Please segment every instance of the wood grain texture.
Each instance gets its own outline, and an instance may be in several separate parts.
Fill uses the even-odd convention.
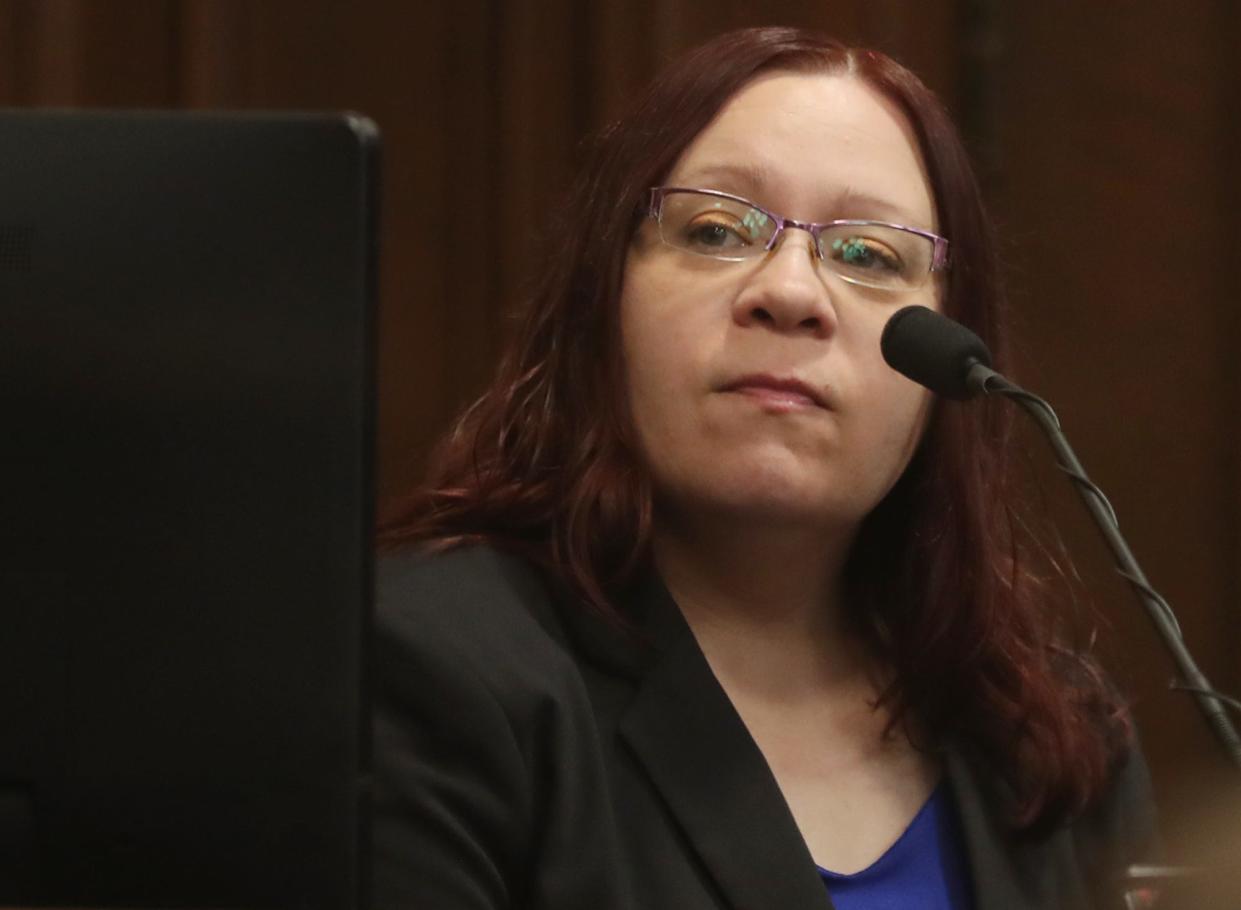
[[[133,0],[117,7],[88,0],[31,0],[13,3],[18,29],[21,103],[45,105],[84,106],[166,107],[175,102],[175,60],[171,38],[175,25],[175,0]]]
[[[1238,662],[1236,579],[1237,496],[1236,289],[1227,287],[1229,267],[1220,239],[1229,236],[1220,195],[1235,192],[1237,173],[1220,155],[1220,126],[1228,121],[1226,77],[1217,48],[1219,5],[1202,0],[1178,4],[1174,17],[1153,5],[1128,7],[1120,17],[1104,7],[1056,3],[1012,6],[1002,142],[1006,157],[1001,210],[1009,248],[1026,383],[1054,401],[1088,471],[1112,498],[1126,535],[1148,576],[1179,613],[1188,643],[1210,679],[1235,691]],[[1112,574],[1110,560],[1077,504],[1061,492],[1055,510],[1089,587],[1111,626],[1111,656],[1135,691],[1139,718],[1167,805],[1188,805],[1201,787],[1220,783],[1224,772],[1217,748],[1188,697],[1166,691],[1173,670],[1127,587]],[[1172,828],[1193,826],[1192,818],[1170,813]]]
[[[251,70],[253,56],[251,4],[241,0],[182,0],[179,6],[173,52],[178,60],[178,105],[190,109],[237,108],[246,107],[253,80]]]
[[[16,4],[11,0],[0,0],[0,105],[13,106],[22,104],[25,100],[21,91],[22,80],[25,69],[19,56],[23,49],[19,36],[20,13]]]

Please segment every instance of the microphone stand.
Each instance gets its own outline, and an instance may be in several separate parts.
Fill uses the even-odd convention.
[[[1232,701],[1214,692],[1185,645],[1179,625],[1169,605],[1150,585],[1120,532],[1115,512],[1099,488],[1090,481],[1062,431],[1058,418],[1048,403],[1011,382],[975,358],[966,375],[966,385],[973,393],[998,394],[1013,400],[1037,422],[1053,447],[1059,466],[1073,481],[1084,503],[1104,537],[1116,560],[1119,573],[1129,582],[1173,657],[1184,683],[1176,687],[1187,690],[1196,700],[1208,723],[1235,766],[1241,769],[1241,739],[1224,708],[1224,703]]]

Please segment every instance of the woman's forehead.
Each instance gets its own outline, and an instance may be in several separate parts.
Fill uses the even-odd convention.
[[[860,80],[844,75],[777,73],[755,80],[733,96],[683,153],[666,182],[677,185],[703,186],[735,192],[775,208],[794,206],[799,210],[780,213],[805,220],[829,216],[822,209],[848,205],[860,217],[903,218],[913,225],[935,230],[935,211],[923,161],[907,119],[892,103]],[[846,217],[843,213],[832,211],[830,217]]]

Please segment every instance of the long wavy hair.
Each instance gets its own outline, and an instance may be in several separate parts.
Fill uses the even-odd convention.
[[[1006,367],[1002,296],[995,243],[966,150],[942,105],[917,77],[885,55],[794,28],[760,28],[726,33],[674,62],[624,116],[597,134],[548,234],[564,240],[549,256],[487,390],[464,413],[433,455],[428,483],[383,521],[379,542],[389,548],[418,543],[438,549],[480,541],[521,552],[576,594],[582,605],[624,624],[615,593],[649,565],[654,491],[636,442],[625,389],[618,314],[624,264],[647,188],[658,184],[728,99],[761,74],[777,71],[841,74],[863,81],[903,110],[916,136],[936,201],[939,229],[952,242],[952,262],[941,300],[943,312],[973,329],[991,347],[998,369]],[[895,669],[895,680],[882,696],[895,726],[926,731],[932,747],[950,742],[963,746],[1005,779],[1013,799],[1008,811],[1013,828],[1032,834],[1047,830],[1087,807],[1099,795],[1130,740],[1128,716],[1089,657],[1065,645],[1055,599],[1034,568],[1009,462],[1010,411],[987,401],[966,405],[938,402],[920,447],[898,484],[862,523],[845,570],[851,618],[876,652]]]

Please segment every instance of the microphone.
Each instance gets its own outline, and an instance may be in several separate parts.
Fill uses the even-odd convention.
[[[943,397],[964,400],[980,394],[999,394],[1019,404],[1039,425],[1053,447],[1060,469],[1070,477],[1112,552],[1120,575],[1128,580],[1174,660],[1183,681],[1172,685],[1192,694],[1212,730],[1234,764],[1241,769],[1241,739],[1223,707],[1232,700],[1213,690],[1187,649],[1173,611],[1161,595],[1151,587],[1120,532],[1115,512],[1101,490],[1090,481],[1063,433],[1058,417],[1047,402],[1017,385],[990,368],[991,356],[984,342],[968,328],[928,308],[914,305],[899,309],[885,325],[880,344],[883,357],[892,368]]]
[[[888,321],[881,336],[881,351],[886,362],[897,371],[941,396],[957,400],[965,400],[990,390],[985,386],[988,380],[999,375],[990,370],[991,355],[984,342],[968,328],[923,306],[911,305],[898,310]]]

